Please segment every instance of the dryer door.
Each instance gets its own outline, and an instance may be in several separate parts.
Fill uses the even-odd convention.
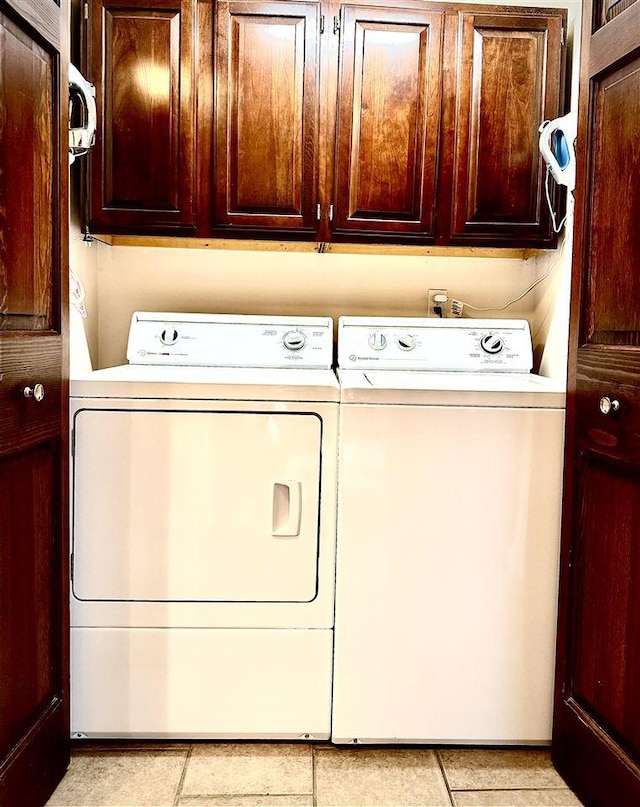
[[[75,442],[73,532],[73,591],[79,600],[146,601],[310,602],[316,597],[320,490],[321,419],[313,413],[113,410],[87,409],[75,414]]]

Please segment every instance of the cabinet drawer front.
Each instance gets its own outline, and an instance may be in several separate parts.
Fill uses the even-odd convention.
[[[335,183],[335,230],[433,235],[435,186],[440,117],[441,81],[442,19],[441,14],[397,9],[345,6],[342,17]]]
[[[151,226],[194,225],[193,194],[194,159],[193,48],[193,16],[191,0],[154,4],[141,2],[132,7],[114,0],[107,0],[92,7],[90,57],[91,78],[96,84],[99,126],[95,153],[91,157],[92,219],[94,223],[133,228],[143,225]]]
[[[215,120],[216,195],[215,224],[290,229],[313,228],[316,198],[318,101],[318,5],[314,3],[285,3],[220,2],[217,8],[215,57],[217,84]]]
[[[544,197],[545,168],[538,149],[538,126],[546,119],[556,118],[560,111],[561,55],[562,17],[522,16],[500,16],[461,13],[458,60],[453,193],[453,236],[489,237],[524,240],[551,238],[549,216]]]

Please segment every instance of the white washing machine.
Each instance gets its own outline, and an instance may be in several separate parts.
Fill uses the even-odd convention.
[[[332,741],[339,743],[401,743],[547,744],[551,735],[560,528],[565,385],[531,374],[532,352],[528,323],[521,321],[341,318],[339,325],[339,378],[341,385],[339,456],[337,574]]]
[[[77,737],[250,738],[328,738],[330,730],[334,592],[336,455],[339,389],[332,366],[332,321],[327,318],[250,317],[137,313],[132,318],[126,365],[99,371],[71,381],[72,473],[72,734]]]

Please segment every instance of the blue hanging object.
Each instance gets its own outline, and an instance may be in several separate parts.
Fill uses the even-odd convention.
[[[557,184],[566,186],[572,192],[575,187],[576,163],[574,142],[577,135],[577,112],[571,112],[566,115],[549,121],[544,121],[539,128],[540,135],[539,140],[540,151],[547,165],[550,172]]]
[[[559,166],[562,170],[566,169],[570,161],[570,151],[564,131],[558,129],[553,132],[552,143],[554,153]]]

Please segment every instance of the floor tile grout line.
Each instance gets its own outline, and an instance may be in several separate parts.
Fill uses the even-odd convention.
[[[479,786],[471,787],[465,787],[453,788],[452,792],[458,793],[479,792],[485,792],[489,793],[496,792],[511,792],[515,791],[520,792],[564,792],[571,789],[567,786],[543,785],[528,786],[530,785],[521,786],[488,787]]]
[[[178,807],[180,799],[182,794],[182,790],[186,776],[187,769],[194,747],[192,743],[188,748],[183,767],[176,791],[173,807]]]
[[[444,764],[441,758],[439,748],[434,749],[437,762],[446,787],[449,799],[452,806],[455,804],[451,787],[450,787]]]
[[[317,749],[312,743],[311,747],[312,767],[312,803],[313,807],[317,807],[317,787],[316,764],[316,759]]]
[[[218,792],[180,793],[180,798],[201,799],[230,798],[243,799],[260,797],[275,798],[303,796],[308,797],[313,794],[310,792],[288,792],[278,793],[266,790],[259,792],[242,792],[234,791],[224,792],[216,791]]]

